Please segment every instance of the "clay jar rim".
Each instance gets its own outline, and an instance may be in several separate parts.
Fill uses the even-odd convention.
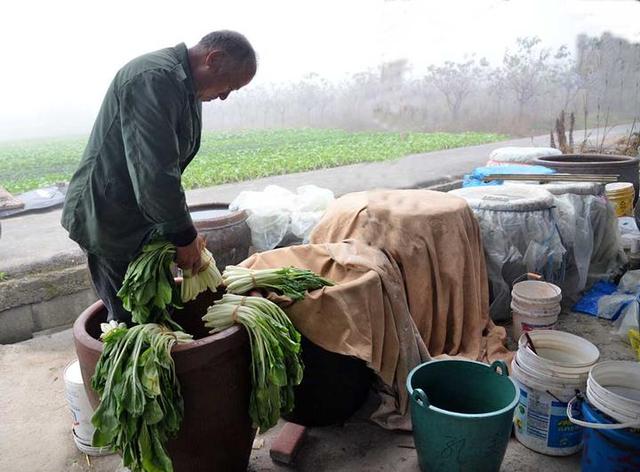
[[[202,231],[220,229],[230,226],[236,225],[245,222],[249,216],[245,210],[230,211],[229,209],[229,214],[222,216],[208,218],[194,221],[194,225],[196,229]],[[190,212],[193,212],[219,209],[224,210],[228,210],[229,208],[229,204],[219,203],[207,203],[205,204],[190,205],[188,208]]]
[[[241,326],[235,325],[223,331],[195,340],[191,343],[175,345],[172,349],[172,353],[175,363],[191,355],[196,354],[195,350],[207,346],[207,355],[214,356],[234,348],[242,346],[247,340],[245,336],[238,336],[241,331]],[[84,310],[76,320],[73,326],[73,333],[75,340],[86,348],[92,351],[102,352],[104,347],[103,343],[89,334],[86,327],[89,320],[104,310],[104,305],[102,301],[98,300]]]
[[[580,164],[588,166],[606,166],[618,164],[623,166],[628,165],[636,165],[640,160],[638,157],[615,154],[594,154],[587,153],[583,154],[565,154],[557,156],[549,156],[539,157],[534,160],[542,165],[545,163],[560,166],[571,166],[575,164]]]

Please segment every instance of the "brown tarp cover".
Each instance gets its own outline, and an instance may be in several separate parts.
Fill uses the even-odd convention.
[[[315,344],[329,351],[356,357],[365,361],[378,375],[384,385],[379,390],[381,402],[371,419],[387,428],[396,429],[410,429],[410,421],[407,414],[408,400],[405,383],[409,371],[422,362],[429,360],[427,350],[410,316],[399,267],[383,251],[358,241],[347,241],[340,243],[294,246],[256,254],[243,262],[242,266],[258,269],[291,266],[310,269],[334,281],[336,285],[311,292],[302,300],[292,304],[289,299],[271,294],[269,298],[283,306],[299,331]]]
[[[511,354],[504,345],[506,334],[504,328],[495,326],[489,317],[488,286],[483,249],[478,225],[465,200],[445,193],[422,190],[381,190],[346,195],[333,202],[311,235],[312,244],[284,248],[254,255],[241,265],[253,268],[292,266],[307,268],[335,281],[339,285],[312,292],[303,300],[288,307],[287,312],[300,332],[316,344],[330,351],[357,357],[366,361],[387,387],[380,392],[382,403],[371,419],[387,428],[410,429],[405,381],[409,370],[432,356],[456,356],[488,362],[498,359],[510,361]]]
[[[424,190],[379,190],[348,194],[334,201],[310,236],[311,243],[335,242],[347,239],[358,239],[388,252],[400,268],[405,286],[411,315],[432,356],[449,355],[490,362],[496,359],[510,359],[510,354],[504,345],[506,334],[504,328],[494,325],[489,316],[488,279],[479,226],[471,210],[464,199],[446,193]]]

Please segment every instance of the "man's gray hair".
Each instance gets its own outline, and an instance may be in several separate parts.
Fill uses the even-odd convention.
[[[208,50],[219,49],[223,51],[237,64],[244,68],[245,67],[255,70],[257,63],[255,51],[245,36],[237,32],[228,30],[221,30],[212,32],[203,37],[198,44],[202,47]]]

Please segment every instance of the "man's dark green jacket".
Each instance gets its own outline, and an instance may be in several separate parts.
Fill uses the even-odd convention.
[[[128,63],[117,73],[106,94],[78,169],[71,179],[62,215],[62,224],[69,232],[70,237],[88,252],[112,259],[131,259],[149,237],[155,234],[161,235],[178,245],[187,245],[197,235],[186,205],[185,195],[181,185],[181,174],[197,152],[200,144],[201,124],[201,103],[196,96],[186,46],[180,45],[141,56]]]

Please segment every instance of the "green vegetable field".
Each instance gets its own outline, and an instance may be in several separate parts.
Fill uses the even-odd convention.
[[[410,154],[486,143],[506,139],[504,135],[468,132],[459,134],[445,133],[353,132],[338,130],[310,129],[286,130],[261,130],[237,132],[203,132],[200,152],[184,174],[184,184],[186,188],[202,187],[275,175],[357,163],[394,159]],[[86,142],[84,138],[62,138],[9,142],[0,142],[0,184],[13,194],[19,193],[58,182],[68,181],[79,161]]]

